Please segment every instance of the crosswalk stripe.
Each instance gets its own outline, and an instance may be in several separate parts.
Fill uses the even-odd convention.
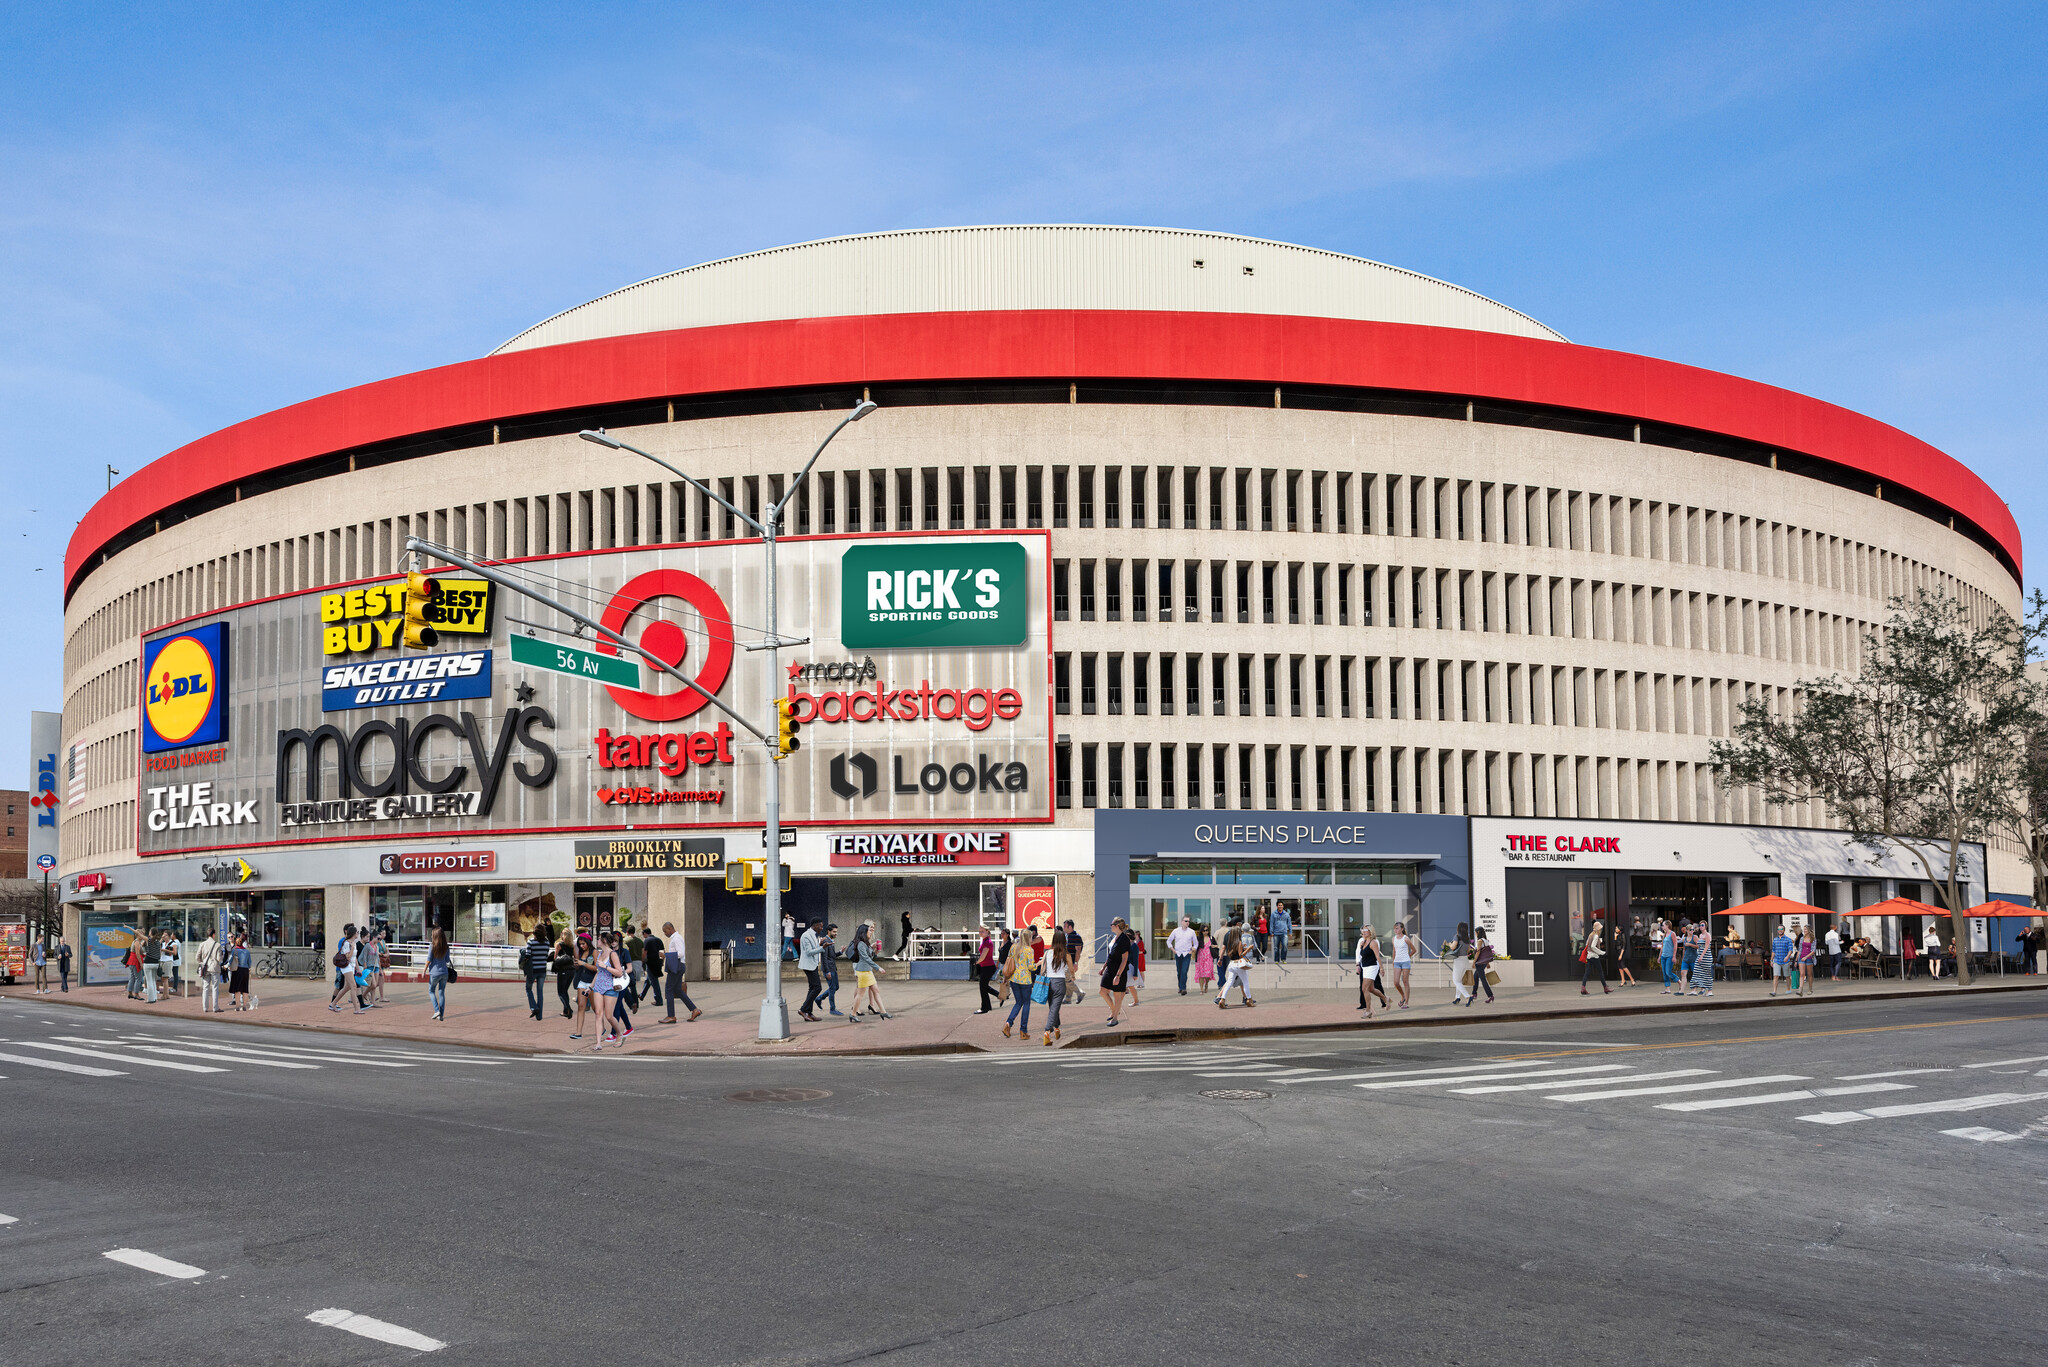
[[[1560,1084],[1550,1081],[1503,1084],[1469,1088],[1453,1088],[1453,1095],[1486,1095],[1505,1092],[1554,1090]],[[1611,1079],[1613,1083],[1659,1081],[1672,1078],[1710,1075],[1715,1070],[1701,1069],[1679,1069],[1668,1071],[1634,1074],[1626,1078]],[[1586,1079],[1590,1083],[1597,1079]]]
[[[127,1075],[121,1071],[67,1063],[52,1059],[37,1058],[7,1053],[0,1053],[0,1061],[12,1062],[45,1069],[95,1077],[113,1077]]]
[[[1913,1115],[1963,1112],[2042,1100],[2041,1094],[1992,1093],[1966,1098],[1868,1108],[1856,1111],[1822,1113],[1800,1116],[1800,1120],[1815,1123],[1835,1125],[1876,1118],[1891,1118]]]
[[[345,1053],[299,1048],[255,1048],[230,1044],[176,1039],[163,1042],[158,1037],[132,1036],[151,1042],[184,1043],[206,1043],[206,1047],[225,1053],[258,1057],[276,1056],[296,1059],[319,1058],[368,1066],[391,1068],[408,1068],[418,1066],[413,1063],[361,1058]]]
[[[1962,1065],[1967,1069],[1980,1069],[1996,1067],[2025,1065],[2048,1062],[2048,1055],[1997,1060]]]
[[[1431,1068],[1391,1071],[1380,1069],[1365,1072],[1343,1073],[1293,1080],[1301,1082],[1348,1082],[1364,1079],[1375,1080],[1433,1075],[1454,1075],[1493,1072],[1503,1069],[1523,1069],[1540,1067],[1553,1060],[1543,1059],[1522,1061],[1502,1061]]]
[[[1198,1072],[1195,1076],[1208,1078],[1239,1076],[1250,1074],[1267,1081],[1292,1080],[1304,1080],[1298,1077],[1289,1078],[1290,1074],[1314,1074],[1325,1070],[1313,1068],[1282,1069],[1275,1071],[1265,1068],[1258,1069],[1229,1069],[1218,1071]]]
[[[320,1064],[226,1054],[161,1045],[135,1043],[126,1045],[127,1048],[142,1052],[256,1066],[296,1070],[319,1070]]]
[[[130,1055],[70,1045],[22,1040],[21,1046],[74,1055],[117,1061],[131,1065],[197,1073],[221,1073],[229,1070],[206,1065],[175,1062],[168,1060],[137,1058]]]
[[[2023,1134],[2009,1133],[1986,1127],[1964,1127],[1941,1131],[1944,1136],[1968,1139],[1978,1142],[1992,1142],[1996,1143],[2015,1142],[2025,1138]]]
[[[1604,1100],[1646,1095],[1652,1095],[1802,1081],[1809,1080],[1805,1075],[1769,1075],[1757,1077],[1726,1079],[1716,1081],[1607,1091],[1572,1093],[1548,1096],[1548,1100],[1571,1102]]]
[[[195,1279],[206,1275],[204,1269],[174,1261],[142,1250],[123,1248],[105,1252],[103,1257],[155,1274],[181,1279]]]
[[[1852,1075],[1841,1075],[1838,1080],[1847,1082],[1939,1073],[1954,1071],[1952,1067],[1902,1069]]]
[[[1626,1071],[1628,1065],[1611,1064],[1607,1065],[1592,1065],[1532,1072],[1495,1073],[1446,1077],[1413,1078],[1389,1081],[1362,1082],[1353,1085],[1365,1090],[1400,1089],[1488,1082],[1526,1078],[1566,1076]],[[1552,1085],[1574,1085],[1574,1083],[1553,1083]],[[1596,1079],[1577,1079],[1591,1083]]]
[[[1690,1112],[1743,1107],[1812,1099],[1819,1097],[1858,1094],[1913,1089],[1913,1084],[1891,1083],[1872,1083],[1853,1086],[1815,1089],[1801,1089],[1755,1096],[1729,1097],[1659,1104],[1658,1109],[1680,1112]]]

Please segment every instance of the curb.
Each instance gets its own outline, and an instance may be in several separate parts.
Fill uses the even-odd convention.
[[[1384,1025],[1377,1019],[1371,1022],[1334,1022],[1269,1026],[1178,1027],[1174,1029],[1121,1031],[1079,1036],[1063,1047],[1071,1050],[1206,1041],[1247,1037],[1365,1032],[1395,1027],[1392,1018]],[[1782,1003],[1767,998],[1696,1004],[1647,1004],[1636,1006],[1497,1013],[1471,1018],[1400,1018],[1399,1029],[1458,1027],[1484,1021],[1511,1023],[1772,1008]],[[1808,1004],[1881,1002],[1967,995],[2048,990],[2048,979],[2038,984],[1903,991],[1880,994],[1837,995],[1826,998],[1793,999]]]

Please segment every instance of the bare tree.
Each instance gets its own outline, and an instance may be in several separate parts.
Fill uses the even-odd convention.
[[[1800,681],[1790,715],[1777,715],[1762,698],[1745,701],[1731,738],[1710,747],[1720,783],[1729,788],[1753,788],[1774,806],[1816,802],[1858,841],[1873,849],[1889,847],[1909,855],[1944,894],[1944,905],[1962,936],[1963,845],[2001,831],[2022,778],[2035,712],[2035,692],[2025,668],[2048,622],[2038,593],[2021,623],[1995,607],[1975,617],[1959,600],[1943,593],[1893,598],[1888,622],[1864,638],[1864,665],[1854,677],[1831,676]],[[1967,986],[1971,978],[1966,944],[1957,955],[1958,982]],[[1934,849],[1946,849],[1945,868],[1934,863]]]

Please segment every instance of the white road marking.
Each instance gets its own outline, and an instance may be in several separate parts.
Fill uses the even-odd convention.
[[[126,1043],[125,1047],[136,1051],[256,1066],[300,1070],[317,1070],[323,1065],[311,1063],[259,1058],[153,1044]]]
[[[384,1068],[410,1068],[418,1065],[407,1062],[398,1062],[361,1058],[350,1054],[299,1048],[284,1049],[251,1047],[231,1044],[186,1040],[172,1040],[160,1042],[181,1043],[203,1043],[209,1048],[226,1053],[259,1057],[278,1056],[301,1059],[310,1058],[332,1059],[337,1061]],[[131,1038],[159,1042],[157,1037],[133,1036]]]
[[[1392,1071],[1384,1070],[1335,1074],[1310,1078],[1290,1079],[1301,1082],[1347,1082],[1362,1079],[1386,1079],[1433,1075],[1451,1075],[1493,1072],[1502,1069],[1538,1068],[1551,1060],[1530,1060],[1525,1061],[1479,1063],[1431,1068]]]
[[[142,1250],[124,1248],[105,1252],[104,1257],[145,1271],[168,1277],[183,1279],[193,1279],[207,1275],[204,1269],[171,1260]]]
[[[313,1312],[306,1317],[309,1321],[396,1346],[428,1353],[446,1347],[446,1343],[402,1327],[342,1309],[329,1308]]]
[[[1719,1081],[1606,1091],[1571,1093],[1548,1096],[1548,1100],[1572,1102],[1604,1100],[1644,1095],[1651,1095],[1803,1081],[1810,1080],[1804,1075],[1769,1075],[1747,1078],[1724,1079]]]
[[[0,1053],[0,1060],[46,1069],[93,1077],[114,1077],[128,1075],[121,1071],[66,1063],[55,1060]]]
[[[1915,1068],[1851,1075],[1842,1075],[1838,1080],[1845,1081],[1857,1081],[1948,1072],[1954,1068]]]
[[[1822,1124],[1837,1125],[1875,1118],[1887,1118],[1910,1115],[1961,1112],[2040,1100],[2040,1094],[1991,1093],[1969,1098],[1869,1108],[1859,1111],[1821,1113],[1798,1117],[1803,1121]]]
[[[1780,1103],[1821,1097],[1913,1089],[1913,1084],[1891,1083],[1872,1083],[1853,1086],[1815,1089],[1804,1089],[1754,1096],[1719,1098],[1673,1103],[1660,1103],[1657,1108],[1678,1112],[1688,1112]]]
[[[1280,1080],[1289,1074],[1308,1074],[1321,1072],[1326,1070],[1310,1068],[1280,1069],[1277,1065],[1259,1065],[1254,1067],[1225,1069],[1221,1071],[1199,1071],[1194,1075],[1204,1078],[1225,1078],[1235,1076],[1253,1075],[1269,1081]]]
[[[1541,1077],[1559,1077],[1619,1071],[1626,1071],[1629,1065],[1611,1064],[1582,1066],[1533,1072],[1491,1073],[1445,1077],[1413,1078],[1393,1081],[1363,1082],[1354,1084],[1362,1090],[1400,1089]],[[1576,1085],[1571,1083],[1553,1083],[1552,1085]],[[1584,1078],[1589,1083],[1596,1079]]]
[[[2007,1066],[2017,1066],[2048,1062],[2048,1055],[1997,1060],[1963,1065],[1965,1069],[1980,1069]]]
[[[1979,1142],[2014,1142],[2023,1138],[2023,1134],[2014,1134],[1984,1127],[1965,1127],[1941,1131],[1946,1136],[1967,1139]]]
[[[18,1222],[18,1217],[14,1217],[10,1215],[0,1214],[0,1226],[9,1225]]]
[[[1504,1092],[1554,1090],[1558,1082],[1540,1082],[1508,1084],[1469,1088],[1453,1088],[1453,1095],[1484,1095]],[[1714,1070],[1700,1069],[1679,1069],[1675,1070],[1631,1075],[1626,1078],[1612,1079],[1614,1083],[1659,1081],[1679,1077],[1709,1076]],[[1470,1079],[1455,1079],[1464,1082]]]
[[[221,1073],[229,1070],[203,1065],[172,1062],[168,1060],[138,1058],[125,1054],[64,1044],[23,1041],[22,1046],[75,1055],[118,1061],[131,1065],[200,1073]]]

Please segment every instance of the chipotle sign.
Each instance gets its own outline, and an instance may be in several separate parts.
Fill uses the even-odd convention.
[[[387,876],[412,875],[492,873],[496,871],[495,850],[454,850],[386,853],[380,856],[380,872]]]

